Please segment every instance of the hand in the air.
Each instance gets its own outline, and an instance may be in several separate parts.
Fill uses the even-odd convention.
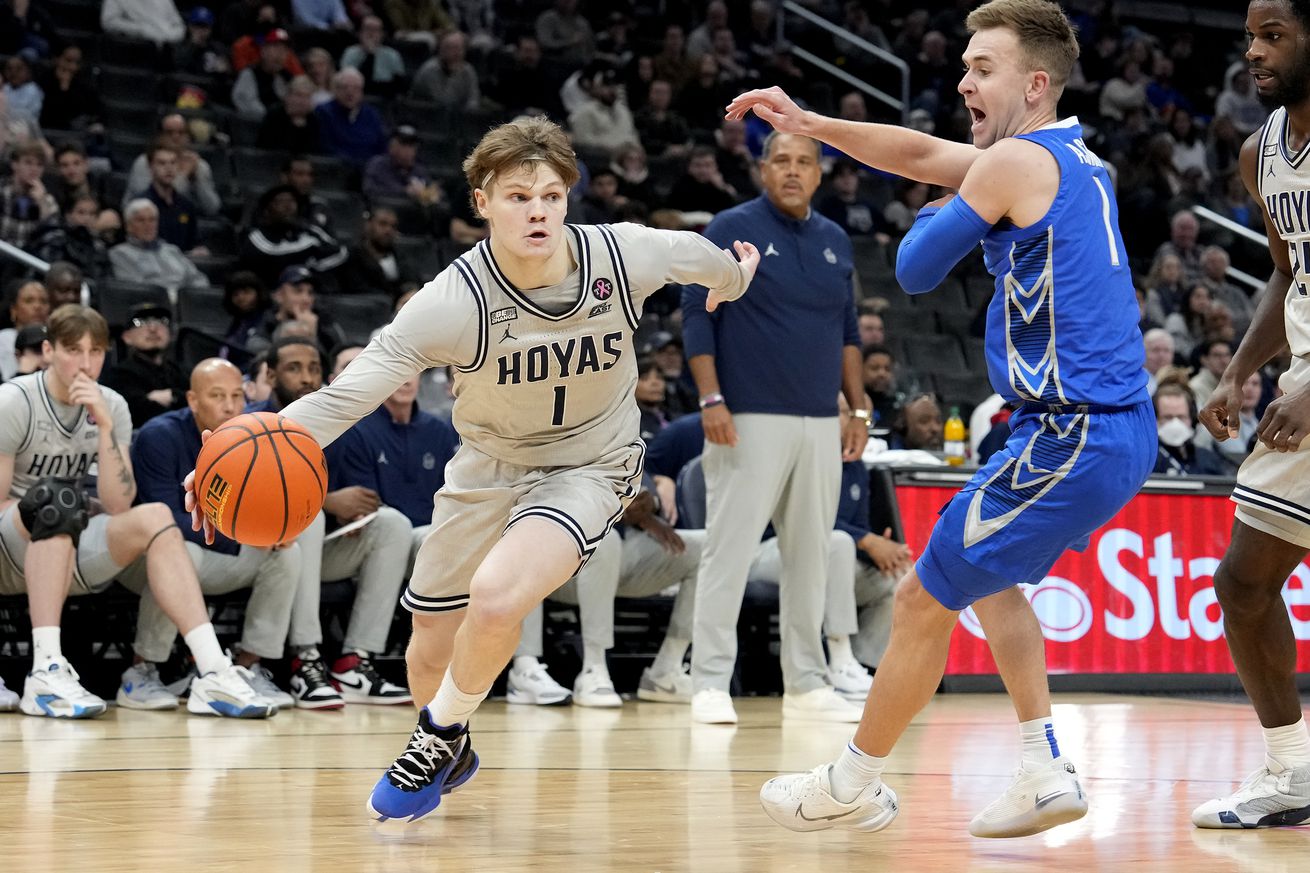
[[[752,111],[760,118],[768,123],[780,133],[803,133],[806,120],[809,113],[802,109],[778,85],[767,88],[751,90],[738,95],[726,108],[725,118],[729,120],[742,120],[748,111]]]

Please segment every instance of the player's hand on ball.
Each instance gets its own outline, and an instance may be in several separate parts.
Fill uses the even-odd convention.
[[[1224,377],[1220,382],[1209,400],[1199,412],[1200,421],[1215,440],[1220,441],[1238,437],[1240,424],[1240,410],[1242,402],[1241,383]]]
[[[748,287],[760,262],[760,255],[758,249],[750,242],[734,241],[732,250],[725,249],[724,251],[731,255],[735,252],[745,279],[745,283]],[[706,311],[713,312],[722,303],[726,301],[725,297],[715,290],[709,290],[706,301]]]
[[[740,94],[726,107],[725,118],[729,120],[742,120],[748,111],[752,111],[760,118],[768,123],[776,130],[782,133],[804,133],[809,112],[800,108],[790,96],[780,87],[775,86],[767,88],[751,90]]]
[[[1296,451],[1310,431],[1310,389],[1302,388],[1274,399],[1267,408],[1257,427],[1257,438],[1272,450],[1280,452]]]
[[[215,531],[212,525],[202,512],[195,494],[195,470],[193,469],[184,479],[182,485],[184,489],[184,508],[192,517],[192,530],[197,531],[203,530],[206,544],[214,544]],[[201,436],[202,446],[212,434],[212,430],[202,430]]]

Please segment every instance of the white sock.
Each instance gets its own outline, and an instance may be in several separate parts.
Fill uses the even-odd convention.
[[[1052,718],[1047,716],[1020,723],[1022,754],[1021,767],[1025,770],[1034,770],[1059,757],[1060,753],[1054,731]]]
[[[296,657],[303,662],[317,661],[321,660],[321,655],[316,644],[313,645],[298,647]]]
[[[852,740],[832,766],[830,773],[830,780],[833,797],[841,803],[850,803],[868,786],[879,781],[886,764],[886,758],[871,756],[858,749]]]
[[[538,666],[540,662],[536,656],[516,656],[513,660],[513,669],[519,672],[527,672]]]
[[[32,652],[34,669],[45,669],[56,659],[62,658],[61,641],[61,628],[57,626],[43,626],[32,628]]]
[[[582,669],[584,671],[594,668],[606,673],[608,672],[606,656],[606,650],[604,647],[594,643],[589,643],[584,641]]]
[[[849,663],[855,662],[849,636],[845,635],[831,636],[826,638],[828,650],[828,659],[829,667],[836,670]]]
[[[1286,769],[1296,769],[1310,764],[1310,732],[1303,717],[1296,724],[1274,728],[1262,728],[1266,746],[1266,765],[1271,772],[1279,773]]]
[[[490,686],[480,692],[470,694],[459,689],[452,678],[452,671],[448,668],[438,690],[432,701],[427,706],[429,715],[434,725],[440,727],[450,727],[466,724],[471,716],[491,690]]]
[[[685,655],[690,645],[690,641],[666,636],[651,667],[651,674],[659,676],[675,675],[682,672]]]
[[[183,637],[195,661],[199,675],[203,676],[212,673],[220,672],[230,666],[231,662],[224,653],[216,637],[212,624],[207,622],[194,628]]]

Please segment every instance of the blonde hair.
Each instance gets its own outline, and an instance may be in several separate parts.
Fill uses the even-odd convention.
[[[992,0],[971,12],[966,19],[967,30],[971,33],[994,28],[1006,28],[1015,33],[1029,71],[1043,70],[1049,75],[1053,93],[1058,98],[1069,78],[1080,51],[1073,26],[1058,4],[1044,0]]]
[[[529,118],[521,118],[494,128],[487,133],[464,161],[462,166],[470,191],[470,198],[475,189],[488,189],[499,175],[519,169],[534,169],[539,161],[554,170],[567,188],[571,188],[580,178],[575,156],[568,136],[559,125],[542,116]]]

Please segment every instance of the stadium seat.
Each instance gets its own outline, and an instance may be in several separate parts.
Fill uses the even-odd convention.
[[[219,288],[181,288],[178,293],[177,313],[179,327],[187,327],[219,337],[226,335],[231,316],[223,309],[224,291]]]
[[[394,307],[390,297],[382,294],[344,294],[328,295],[318,295],[317,305],[341,327],[349,341],[366,344],[372,331],[390,321]]]
[[[96,283],[95,294],[98,302],[96,307],[106,320],[111,328],[123,328],[131,316],[131,311],[138,305],[144,303],[158,304],[173,310],[167,290],[160,286],[114,279],[102,279]]]
[[[938,334],[921,336],[913,343],[907,343],[907,352],[910,364],[918,371],[934,374],[962,374],[967,372],[967,366],[958,339],[952,336]]]

